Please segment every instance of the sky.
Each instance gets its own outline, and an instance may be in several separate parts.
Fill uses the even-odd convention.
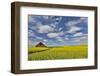
[[[28,15],[28,46],[34,46],[40,42],[41,42],[47,46],[58,46],[73,45],[87,44],[88,40],[88,18],[86,17],[82,17],[66,16],[58,16],[42,15]]]

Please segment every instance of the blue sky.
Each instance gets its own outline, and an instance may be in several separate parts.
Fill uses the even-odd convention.
[[[43,15],[29,15],[28,18],[28,41],[29,46],[33,46],[39,43],[39,42],[43,42],[45,45],[50,46],[59,46],[68,45],[72,45],[87,44],[88,36],[88,18],[86,17],[82,17],[66,16],[53,16],[47,15],[49,16]]]

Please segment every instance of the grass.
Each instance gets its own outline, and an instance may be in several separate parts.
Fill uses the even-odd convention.
[[[87,45],[78,45],[76,46],[63,46],[59,47],[61,46],[57,47],[33,47],[28,49],[28,60],[48,60],[63,59],[74,59],[87,58],[88,56],[88,50]]]

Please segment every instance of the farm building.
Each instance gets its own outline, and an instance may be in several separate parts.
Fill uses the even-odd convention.
[[[38,47],[48,47],[45,45],[41,42],[40,42],[35,46]]]

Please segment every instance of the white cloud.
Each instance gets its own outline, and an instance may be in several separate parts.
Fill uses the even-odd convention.
[[[58,37],[64,35],[64,32],[62,31],[60,32],[56,32],[58,33],[52,32],[54,33],[49,33],[46,35],[50,38],[53,38]]]
[[[60,31],[64,28],[59,28],[58,30]]]
[[[69,40],[70,39],[66,37],[65,40]]]
[[[49,26],[50,25],[43,25],[36,27],[38,28],[38,32],[41,33],[48,33],[54,31],[54,28]]]
[[[82,29],[80,27],[72,26],[71,26],[67,32],[68,33],[75,33],[76,31],[80,31]]]
[[[60,37],[61,36],[65,34],[63,31],[62,31],[58,33]]]
[[[75,33],[77,31],[81,31],[79,30],[83,29],[77,26],[76,25],[82,22],[87,22],[87,18],[83,17],[79,18],[81,19],[70,21],[67,23],[66,22],[66,27],[69,27],[69,31],[68,29],[67,33]]]
[[[42,40],[42,38],[37,36],[36,39]]]
[[[41,22],[41,21],[37,19],[42,17],[38,16],[28,16],[28,18],[29,22],[37,24],[37,23]]]
[[[70,21],[65,25],[68,26],[72,26],[77,24],[81,21]]]
[[[49,19],[49,16],[41,16],[45,19]]]
[[[46,35],[50,38],[54,38],[60,35],[57,33],[49,33]]]
[[[55,18],[55,20],[59,21],[63,18],[62,17],[59,17]]]
[[[42,41],[47,42],[47,40],[45,39]]]
[[[54,22],[54,26],[55,25],[59,24],[59,22]]]
[[[56,25],[54,24],[50,24],[51,27],[56,28]]]
[[[35,36],[34,32],[32,30],[28,30],[28,35],[31,36]]]
[[[88,40],[88,35],[86,34],[81,35],[83,36],[79,36],[71,39],[71,41],[76,42],[80,42],[82,40],[86,40],[84,41]]]
[[[80,18],[81,21],[86,22],[88,21],[88,19],[83,17],[84,18]]]
[[[79,33],[75,33],[73,36],[75,37],[84,35],[83,34],[82,32],[77,32]]]
[[[36,26],[41,26],[42,24],[42,23],[38,21],[36,24]]]
[[[80,37],[81,41],[83,39],[88,39],[88,35],[86,34],[82,34],[84,35]]]
[[[29,22],[35,23],[36,21],[37,23],[36,19],[31,16],[28,16]]]
[[[32,47],[36,45],[38,42],[36,41],[28,40],[28,47]]]
[[[83,22],[87,22],[87,18],[81,17],[83,18],[81,18],[77,20],[69,21],[70,22],[66,23],[66,26],[73,26],[78,24],[79,23]]]
[[[61,41],[59,42],[65,41],[60,37],[56,37],[57,41]]]
[[[88,38],[85,36],[82,37],[80,37],[81,40],[86,39]]]

